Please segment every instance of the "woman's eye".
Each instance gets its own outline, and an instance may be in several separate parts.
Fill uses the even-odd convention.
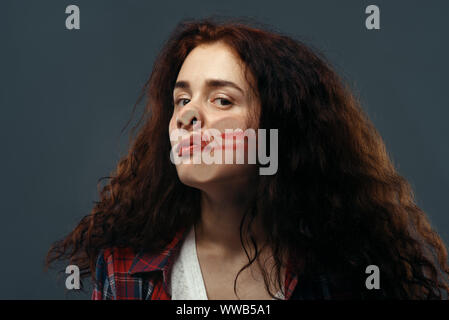
[[[186,98],[180,98],[182,99],[178,99],[176,103],[176,105],[185,106],[183,105],[187,104],[190,100]]]
[[[222,106],[228,106],[232,104],[232,102],[227,99],[223,98],[217,98],[213,101],[218,101],[218,104]]]

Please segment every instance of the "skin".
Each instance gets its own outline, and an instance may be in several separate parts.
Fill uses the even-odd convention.
[[[234,280],[238,272],[248,261],[240,240],[239,227],[245,209],[254,194],[255,180],[257,173],[256,166],[249,164],[206,164],[180,163],[176,167],[179,178],[185,184],[201,190],[201,218],[195,229],[197,253],[209,299],[238,299],[233,290]],[[260,110],[260,102],[252,95],[241,61],[226,44],[219,42],[198,46],[189,53],[180,70],[173,93],[174,108],[169,127],[169,133],[176,129],[184,129],[191,133],[193,129],[193,120],[201,121],[201,129],[215,128],[222,132],[226,129],[236,129],[257,128],[254,121],[250,120],[250,112],[254,110],[256,115]],[[244,270],[240,275],[237,282],[237,290],[241,299],[272,299],[266,291],[258,263],[254,263],[251,267]],[[264,245],[265,239],[259,220],[255,220],[253,226],[259,249]],[[261,255],[260,261],[268,266],[268,271],[272,262],[269,248],[266,246]],[[234,85],[209,86],[210,80],[224,80]],[[278,288],[272,287],[272,293],[278,292]],[[177,143],[172,141],[172,147]]]

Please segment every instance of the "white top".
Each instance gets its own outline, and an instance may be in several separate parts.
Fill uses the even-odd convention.
[[[194,227],[193,226],[185,239],[180,250],[179,255],[175,260],[171,274],[171,279],[169,285],[172,297],[172,300],[208,300],[206,291],[196,251],[196,247]]]
[[[208,300],[207,294],[196,250],[195,231],[193,226],[185,239],[180,249],[179,255],[175,260],[170,277],[169,286],[169,290],[171,293],[172,300]],[[275,296],[284,300],[281,290]]]

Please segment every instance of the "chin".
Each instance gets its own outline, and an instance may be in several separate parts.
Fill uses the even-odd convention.
[[[247,175],[248,175],[248,169],[246,165],[218,164],[207,165],[205,164],[179,164],[176,168],[180,180],[183,184],[202,190],[207,189],[207,185],[221,183],[229,183],[235,180],[239,180]]]

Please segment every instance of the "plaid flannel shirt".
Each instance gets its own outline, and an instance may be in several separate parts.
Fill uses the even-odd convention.
[[[96,279],[92,296],[92,300],[117,300],[121,299],[130,300],[171,300],[169,289],[170,273],[175,259],[186,233],[185,229],[178,232],[174,238],[160,254],[150,254],[143,252],[136,253],[132,250],[127,248],[110,248],[102,250],[98,257],[96,268]],[[350,297],[347,292],[336,290],[331,293],[328,278],[323,276],[312,279],[302,279],[297,287],[299,277],[287,266],[285,281],[285,300],[320,299],[337,299]]]

